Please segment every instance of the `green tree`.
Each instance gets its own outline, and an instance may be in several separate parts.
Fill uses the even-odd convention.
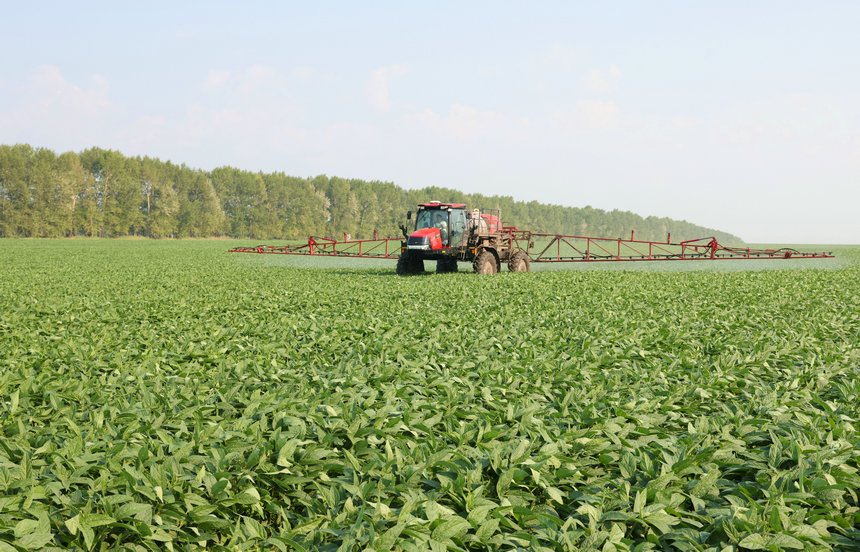
[[[27,183],[29,169],[28,164],[33,151],[29,145],[0,146],[0,232],[4,237],[11,236],[29,236],[31,220],[35,215],[31,208],[30,190]]]
[[[139,208],[140,196],[134,173],[137,168],[120,153],[115,151],[92,148],[81,153],[82,163],[95,178],[95,203],[101,214],[101,223],[97,235],[112,236],[133,235],[141,233],[144,227],[142,214]]]
[[[171,166],[146,157],[141,162],[141,189],[144,200],[142,207],[145,217],[146,235],[152,237],[171,237],[176,234],[179,222],[180,197],[175,188],[171,178]]]
[[[221,202],[215,189],[209,178],[203,172],[183,170],[177,174],[177,189],[179,197],[178,233],[179,237],[203,237],[224,235],[226,231],[227,218],[221,207]]]
[[[56,207],[58,234],[68,237],[77,235],[79,231],[79,221],[78,217],[79,205],[86,192],[89,178],[83,167],[77,154],[71,152],[67,152],[60,155],[57,159],[55,196],[54,203]]]

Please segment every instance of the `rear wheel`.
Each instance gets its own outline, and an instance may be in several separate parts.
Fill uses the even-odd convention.
[[[423,273],[424,271],[424,264],[422,259],[411,257],[408,253],[404,253],[398,258],[396,270],[398,275],[407,275]]]
[[[473,269],[476,274],[496,274],[499,270],[498,261],[493,253],[485,249],[478,253],[473,262]]]
[[[530,268],[530,261],[528,255],[523,251],[517,251],[512,254],[508,262],[508,268],[510,272],[529,272]]]
[[[458,270],[457,259],[447,258],[437,260],[436,269],[436,273],[442,273],[457,272]]]

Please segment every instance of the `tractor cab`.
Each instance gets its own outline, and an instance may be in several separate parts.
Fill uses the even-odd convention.
[[[442,203],[438,201],[432,201],[428,203],[419,204],[415,220],[415,230],[407,236],[407,249],[437,252],[441,252],[446,249],[459,246],[463,240],[467,223],[467,216],[464,204],[452,203]]]

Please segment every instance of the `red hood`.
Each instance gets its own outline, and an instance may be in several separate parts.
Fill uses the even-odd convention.
[[[414,231],[409,237],[430,237],[434,234],[441,236],[441,232],[439,228],[433,227],[429,227]]]
[[[432,251],[443,249],[443,246],[440,229],[436,227],[429,227],[414,231],[408,238],[426,238]]]

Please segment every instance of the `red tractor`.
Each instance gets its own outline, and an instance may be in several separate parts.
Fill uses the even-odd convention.
[[[516,238],[517,228],[502,226],[498,210],[475,210],[468,211],[465,204],[432,201],[418,206],[414,228],[411,234],[406,226],[400,225],[405,239],[396,268],[398,275],[424,273],[424,260],[435,260],[437,273],[457,272],[457,262],[471,262],[475,273],[492,274],[501,271],[501,262],[506,262],[511,272],[527,272],[529,268],[528,243],[521,248]],[[412,220],[412,211],[407,213],[407,219]]]

